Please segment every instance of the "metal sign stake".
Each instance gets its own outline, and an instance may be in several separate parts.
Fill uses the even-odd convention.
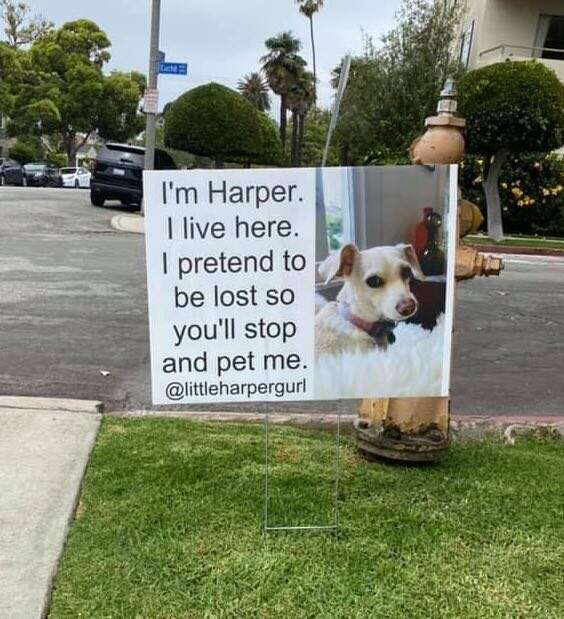
[[[332,524],[307,525],[285,526],[273,526],[269,525],[270,473],[269,461],[270,455],[269,444],[270,404],[265,402],[264,425],[265,453],[264,508],[264,520],[263,531],[266,536],[269,532],[280,531],[329,531],[337,534],[339,527],[339,514],[338,507],[340,476],[340,431],[342,408],[342,400],[339,400],[335,445],[334,466],[333,516],[333,520]]]

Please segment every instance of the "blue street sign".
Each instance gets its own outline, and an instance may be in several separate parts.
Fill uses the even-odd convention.
[[[184,63],[161,62],[159,66],[159,74],[180,75],[184,75],[184,76],[188,74],[188,65]]]

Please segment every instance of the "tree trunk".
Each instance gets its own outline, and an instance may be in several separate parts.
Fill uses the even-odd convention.
[[[286,149],[286,141],[287,119],[287,110],[286,95],[282,94],[280,97],[281,101],[280,108],[280,139],[282,143],[283,154],[285,155]]]
[[[66,136],[64,140],[65,144],[65,148],[67,159],[67,165],[72,167],[76,166],[76,153],[77,151],[75,141],[75,134],[71,133]]]
[[[490,163],[484,188],[486,198],[488,226],[488,236],[496,241],[501,241],[504,235],[503,231],[502,214],[499,192],[499,176],[502,168],[510,152],[506,149],[500,149],[493,157]]]
[[[71,134],[71,138],[70,136],[67,147],[67,164],[71,167],[76,167],[77,163],[77,155],[78,151],[86,144],[93,131],[94,130],[90,130],[78,144],[76,138],[76,134]]]
[[[291,150],[291,163],[293,166],[297,166],[298,156],[298,139],[299,119],[299,115],[294,109],[292,112],[292,127]]]
[[[314,96],[313,98],[314,106],[317,102],[317,81],[316,58],[316,53],[314,33],[313,16],[312,14],[309,18],[310,20],[310,29],[312,49],[312,58],[314,81]]]
[[[299,132],[298,136],[297,159],[297,164],[300,168],[302,166],[303,158],[303,149],[305,130],[306,116],[306,112],[302,111],[299,115]]]
[[[353,161],[349,143],[344,143],[340,150],[340,166],[353,166]]]

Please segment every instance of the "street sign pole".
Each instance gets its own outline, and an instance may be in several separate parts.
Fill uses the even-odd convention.
[[[152,0],[151,31],[149,71],[148,90],[157,91],[158,81],[159,63],[160,59],[159,54],[160,24],[161,6],[161,0]],[[156,138],[156,124],[158,111],[151,110],[146,112],[145,155],[145,170],[154,170],[154,162]],[[142,213],[144,208],[142,204]]]

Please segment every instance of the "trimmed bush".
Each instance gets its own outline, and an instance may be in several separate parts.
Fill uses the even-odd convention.
[[[256,159],[262,151],[263,135],[259,113],[250,102],[234,91],[224,86],[215,83],[211,83],[191,90],[179,97],[167,110],[165,117],[165,145],[170,148],[187,151],[195,155],[209,157],[219,162]]]
[[[466,118],[467,153],[479,155],[494,155],[503,147],[514,153],[529,152],[546,152],[559,148],[564,142],[564,87],[554,72],[542,64],[534,61],[515,61],[498,63],[466,73],[458,84],[460,113]]]
[[[558,79],[554,71],[535,61],[517,61],[499,63],[469,72],[459,81],[459,111],[466,119],[467,153],[484,156],[487,165],[484,189],[486,195],[489,235],[498,241],[503,237],[503,232],[498,182],[502,167],[509,156],[535,152],[548,152],[561,146],[564,141],[564,86]]]

